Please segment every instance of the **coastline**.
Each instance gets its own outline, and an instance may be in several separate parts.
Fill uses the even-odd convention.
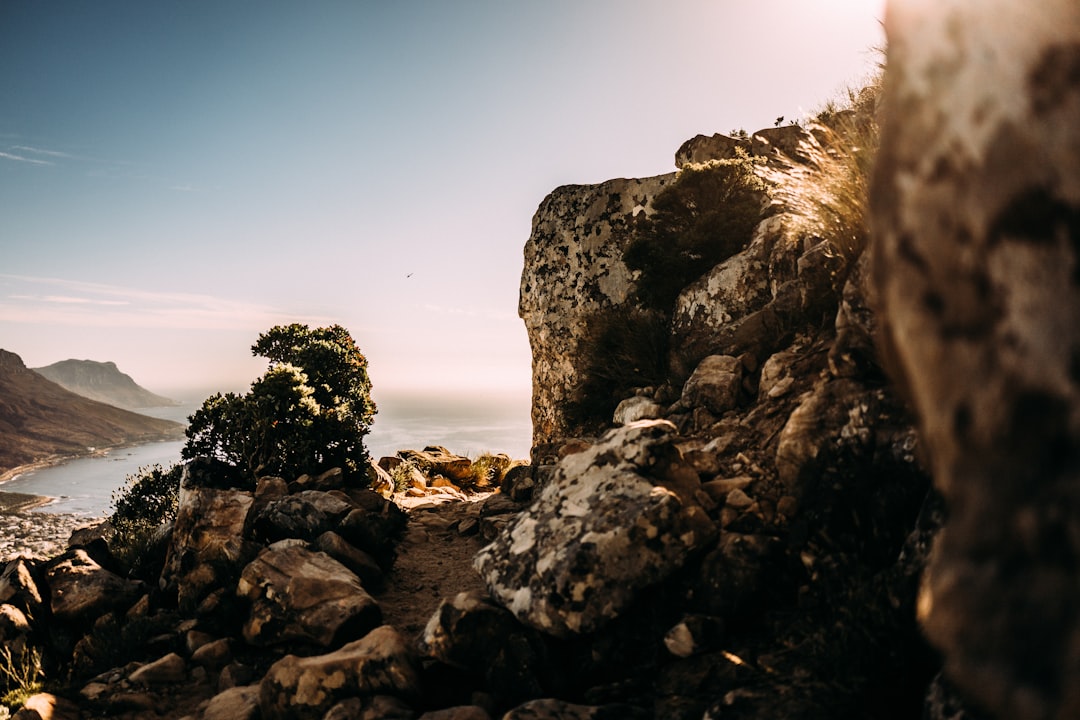
[[[101,457],[118,450],[161,442],[169,442],[184,439],[182,432],[178,437],[174,437],[170,432],[157,439],[127,442],[105,447],[95,447],[84,452],[62,455],[55,455],[40,459],[30,463],[20,465],[0,473],[0,486],[26,473],[52,467],[76,460],[94,457]]]
[[[0,515],[7,515],[21,513],[29,511],[52,502],[55,498],[46,496],[0,491]]]

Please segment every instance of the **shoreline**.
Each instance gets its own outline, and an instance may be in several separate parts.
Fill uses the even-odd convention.
[[[9,469],[0,474],[0,488],[5,483],[15,479],[21,475],[43,469],[54,467],[75,460],[97,457],[104,457],[113,451],[163,442],[175,442],[185,439],[182,433],[175,437],[170,434],[165,434],[158,438],[152,440],[127,442],[105,447],[96,447],[81,453],[51,456]]]
[[[23,513],[48,504],[57,499],[50,496],[33,495],[33,494],[0,491],[0,515],[6,515]]]

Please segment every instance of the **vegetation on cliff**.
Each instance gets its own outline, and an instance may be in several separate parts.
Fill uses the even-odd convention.
[[[738,151],[735,158],[688,166],[682,169],[673,183],[658,194],[653,203],[653,213],[640,215],[634,229],[634,237],[622,258],[628,267],[639,272],[636,297],[642,306],[668,314],[677,297],[684,288],[716,265],[746,247],[761,216],[768,188],[755,170],[759,162],[744,152]]]

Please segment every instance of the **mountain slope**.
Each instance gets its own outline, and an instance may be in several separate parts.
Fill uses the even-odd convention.
[[[121,408],[132,409],[176,405],[176,401],[153,393],[140,386],[128,375],[121,372],[113,362],[103,362],[69,359],[32,370],[64,388],[81,396]]]
[[[178,423],[144,416],[83,397],[65,389],[26,367],[19,355],[0,349],[0,478],[16,467],[57,457],[86,454],[92,447],[105,447],[181,438],[183,427]]]

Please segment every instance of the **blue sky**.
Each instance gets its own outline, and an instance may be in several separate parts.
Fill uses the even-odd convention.
[[[354,2],[12,0],[0,3],[0,344],[34,367],[73,357],[113,361],[151,390],[243,389],[265,366],[248,352],[259,332],[283,322],[345,324],[369,359],[375,391],[433,388],[527,394],[530,380],[529,343],[516,309],[523,250],[536,206],[555,186],[671,172],[675,149],[693,135],[772,126],[775,117],[799,118],[869,72],[881,41],[879,0],[498,0]]]

